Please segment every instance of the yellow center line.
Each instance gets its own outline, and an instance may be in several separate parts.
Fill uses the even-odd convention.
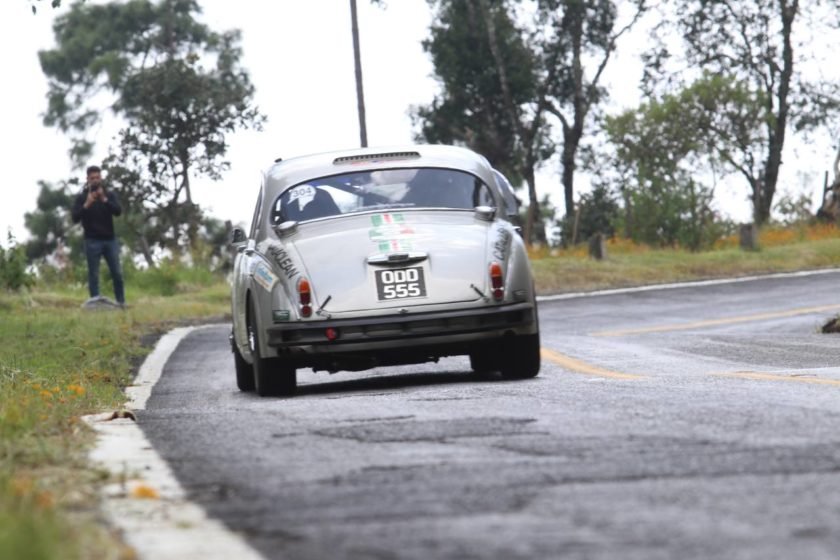
[[[813,377],[802,377],[801,374],[776,374],[744,371],[746,372],[735,372],[713,373],[710,375],[765,381],[778,381],[802,383],[806,384],[825,385],[840,386],[840,379],[833,379]]]
[[[630,335],[696,329],[705,327],[735,324],[755,321],[759,321],[839,310],[840,304],[822,306],[799,308],[784,311],[764,313],[686,323],[643,328],[603,331],[591,333],[592,336],[605,337],[616,337]]]
[[[541,355],[544,359],[548,360],[565,368],[576,372],[590,375],[615,379],[630,380],[646,379],[646,376],[617,372],[605,369],[554,351],[546,348],[541,348]]]

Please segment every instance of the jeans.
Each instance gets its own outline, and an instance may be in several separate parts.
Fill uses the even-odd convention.
[[[113,282],[115,298],[117,302],[124,305],[125,301],[123,280],[119,258],[119,244],[116,239],[108,240],[86,239],[85,238],[85,249],[88,267],[88,279],[90,298],[99,296],[99,277],[100,257],[104,256]]]

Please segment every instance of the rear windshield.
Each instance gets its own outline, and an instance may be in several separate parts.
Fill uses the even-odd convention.
[[[398,208],[429,208],[472,209],[477,206],[495,206],[490,189],[477,176],[458,170],[432,168],[401,168],[371,171],[362,171],[330,176],[308,181],[284,191],[277,199],[271,209],[271,224],[278,224],[290,220],[301,221],[371,210]]]

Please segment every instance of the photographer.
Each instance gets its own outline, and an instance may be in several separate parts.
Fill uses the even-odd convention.
[[[91,166],[86,169],[87,181],[84,189],[75,199],[72,210],[72,218],[75,224],[81,222],[84,233],[85,250],[87,259],[89,292],[92,299],[99,296],[99,271],[100,257],[104,256],[113,281],[116,302],[121,306],[125,305],[124,288],[119,258],[119,245],[115,237],[113,222],[113,216],[119,216],[122,210],[115,193],[106,191],[101,174],[101,169],[97,166]]]

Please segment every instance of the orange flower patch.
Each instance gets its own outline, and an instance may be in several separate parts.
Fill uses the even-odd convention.
[[[131,497],[138,499],[159,499],[160,497],[159,492],[155,489],[150,486],[143,484],[137,484],[131,491]]]
[[[66,387],[67,392],[72,394],[75,396],[80,397],[85,394],[85,390],[82,386],[75,384],[71,384]]]

